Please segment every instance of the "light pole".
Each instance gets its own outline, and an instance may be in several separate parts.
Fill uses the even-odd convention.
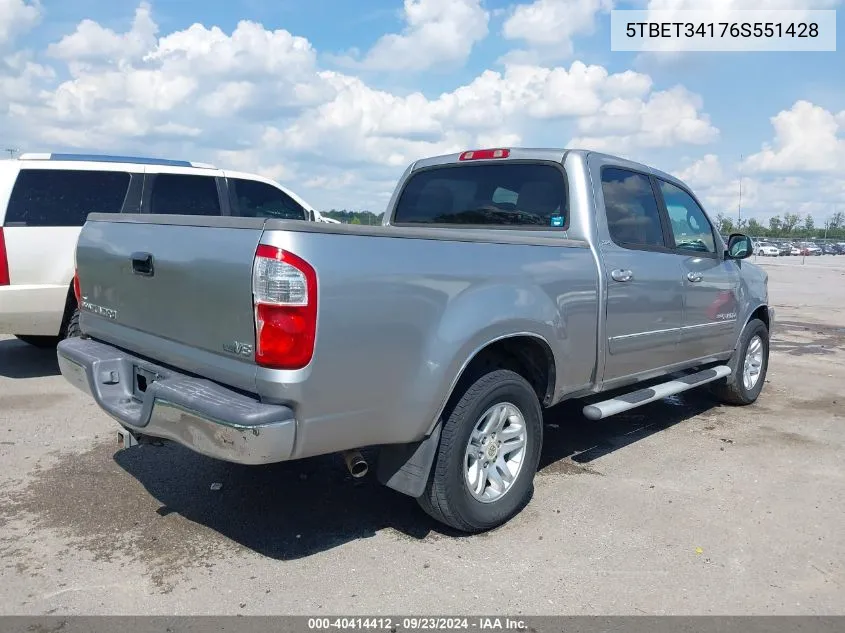
[[[742,182],[743,178],[742,171],[742,164],[743,156],[741,153],[740,157],[739,176],[739,188],[738,211],[738,220],[737,231],[741,231],[741,213],[742,191]]]

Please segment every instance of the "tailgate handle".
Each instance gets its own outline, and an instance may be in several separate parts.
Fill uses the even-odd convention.
[[[154,273],[153,258],[152,254],[144,252],[136,252],[131,254],[132,267],[133,273],[145,276],[153,276]]]

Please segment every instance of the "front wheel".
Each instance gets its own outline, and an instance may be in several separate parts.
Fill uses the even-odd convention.
[[[748,405],[756,401],[763,387],[767,373],[769,354],[769,332],[765,324],[760,319],[752,319],[747,325],[742,334],[736,350],[728,364],[732,371],[731,375],[722,381],[714,383],[713,390],[719,399],[728,404],[741,405]]]
[[[435,519],[463,532],[477,533],[500,526],[517,514],[527,505],[533,494],[533,480],[539,463],[543,431],[541,407],[535,391],[523,377],[513,371],[499,369],[481,376],[468,387],[444,421],[437,455],[424,494],[418,500],[422,508]]]

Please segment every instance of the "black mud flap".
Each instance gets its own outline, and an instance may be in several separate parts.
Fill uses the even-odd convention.
[[[414,498],[419,498],[424,492],[432,465],[438,449],[441,427],[439,422],[432,433],[421,441],[408,444],[386,445],[381,447],[379,452],[377,470],[377,479],[381,484]]]

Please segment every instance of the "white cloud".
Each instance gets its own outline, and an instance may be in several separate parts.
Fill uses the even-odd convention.
[[[628,98],[617,98],[603,104],[596,113],[579,119],[578,130],[583,135],[574,139],[570,145],[615,153],[629,152],[636,148],[665,147],[683,143],[704,144],[715,141],[719,135],[718,129],[713,126],[707,115],[701,113],[702,105],[701,98],[678,85],[670,90],[652,93],[647,100]]]
[[[212,162],[223,167],[256,172],[292,184],[316,204],[368,205],[367,200],[383,201],[390,192],[392,181],[408,163],[421,157],[476,147],[527,145],[565,145],[574,132],[589,145],[605,148],[616,153],[683,144],[701,145],[718,137],[699,97],[680,87],[656,92],[650,76],[630,71],[611,73],[602,66],[575,61],[567,67],[508,64],[500,71],[486,70],[461,85],[437,95],[399,94],[377,89],[352,74],[321,69],[316,51],[308,40],[284,30],[269,30],[251,21],[240,21],[232,32],[200,24],[161,35],[148,4],[141,4],[125,33],[86,20],[48,49],[53,66],[41,66],[24,54],[6,60],[9,72],[0,71],[0,114],[0,129],[5,137],[30,151],[82,150],[160,155]],[[437,7],[454,17],[454,6],[481,7],[468,1],[439,5],[422,0],[407,3],[410,29],[401,37],[435,37],[421,25],[443,22]]]
[[[22,52],[11,54],[0,60],[0,112],[7,110],[12,110],[32,104],[37,103],[39,85],[43,82],[51,80],[56,76],[52,68],[34,62],[29,54]]]
[[[0,48],[15,39],[15,37],[27,31],[37,24],[41,17],[41,7],[38,0],[0,0]]]
[[[725,175],[719,157],[714,154],[706,154],[700,159],[680,170],[675,173],[677,177],[694,188],[701,187],[716,187],[724,184]]]
[[[845,168],[845,111],[835,114],[821,107],[802,100],[796,102],[791,109],[782,111],[771,119],[775,132],[774,142],[763,145],[761,151],[747,158],[746,163],[749,169],[760,172],[836,172],[841,174]]]
[[[136,11],[131,28],[127,33],[119,34],[89,19],[80,22],[74,33],[63,37],[60,41],[49,46],[47,50],[48,55],[70,62],[114,62],[126,59],[137,59],[141,57],[155,45],[158,28],[151,16],[151,6],[143,1]]]
[[[553,46],[556,55],[563,56],[571,55],[573,51],[572,39],[575,35],[593,33],[596,16],[600,13],[610,11],[612,4],[611,0],[536,0],[529,4],[520,4],[515,7],[503,24],[502,35],[509,40],[520,40],[535,48],[545,49],[547,54]]]
[[[673,173],[691,187],[713,217],[720,213],[736,220],[741,206],[743,218],[755,218],[766,226],[770,217],[778,215],[782,217],[789,212],[804,216],[811,213],[819,226],[832,214],[834,208],[843,209],[845,205],[845,188],[837,174],[820,174],[802,173],[787,175],[772,173],[747,173],[745,166],[738,163],[724,164],[719,157],[713,154],[706,154],[702,158],[688,163]]]
[[[368,160],[377,164],[401,166],[421,156],[457,151],[468,146],[502,145],[504,141],[522,141],[525,137],[524,129],[532,121],[547,124],[564,121],[577,122],[597,140],[611,146],[620,142],[615,133],[625,132],[624,145],[629,148],[663,146],[675,143],[704,143],[719,134],[700,111],[700,99],[681,89],[649,95],[651,79],[631,72],[610,75],[603,67],[574,62],[569,69],[511,65],[502,73],[487,70],[470,83],[430,100],[420,93],[400,96],[371,88],[359,79],[331,72],[321,73],[321,77],[335,88],[335,98],[315,108],[307,111],[288,127],[274,130],[274,141],[296,150],[335,155],[338,146],[348,149],[348,160]],[[620,131],[618,124],[622,119],[613,104],[623,104],[632,111]]]
[[[403,18],[407,26],[401,34],[387,34],[381,37],[360,62],[349,56],[335,60],[342,65],[382,71],[419,71],[445,64],[461,63],[466,60],[475,44],[485,38],[488,33],[489,13],[482,6],[480,0],[404,0]]]
[[[842,0],[709,0],[706,5],[699,0],[648,0],[648,10],[672,11],[689,10],[699,10],[705,8],[717,15],[722,12],[732,10],[805,10],[828,9],[837,6]]]

